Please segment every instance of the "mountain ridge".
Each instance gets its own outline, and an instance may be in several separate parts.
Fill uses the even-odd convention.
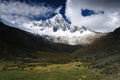
[[[8,26],[12,26],[25,31],[30,32],[34,34],[40,35],[40,36],[44,37],[49,40],[56,43],[61,43],[71,45],[81,45],[88,44],[92,42],[96,39],[100,37],[101,36],[103,35],[100,33],[98,33],[89,29],[85,28],[84,26],[80,27],[78,26],[74,26],[66,22],[60,13],[56,15],[53,18],[49,19],[42,21],[44,20],[38,21],[33,21],[29,23],[19,23],[19,24],[14,21],[8,22],[7,22],[3,20],[1,21],[4,23],[10,25]]]
[[[20,29],[11,27],[4,24],[0,22],[0,37],[1,45],[0,45],[1,47],[3,43],[3,46],[5,43],[7,49],[7,45],[16,47],[20,47],[20,49],[23,48],[28,49],[32,51],[32,50],[35,51],[41,51],[50,52],[54,52],[56,51],[61,53],[66,52],[72,52],[80,47],[81,46],[73,46],[69,45],[61,44],[54,43],[46,39],[45,38],[38,35],[34,34],[21,30]],[[10,49],[10,52],[8,51],[9,54],[11,51]],[[14,51],[13,49],[12,51]]]
[[[119,74],[120,70],[120,66],[119,68],[120,64],[120,27],[115,30],[113,31],[115,32],[111,32],[104,36],[98,39],[93,43],[89,45],[81,47],[79,50],[75,51],[73,55],[75,55],[75,59],[77,59],[83,62],[88,62],[89,64],[90,62],[89,67],[96,69],[94,68],[99,69],[100,69],[102,74]]]

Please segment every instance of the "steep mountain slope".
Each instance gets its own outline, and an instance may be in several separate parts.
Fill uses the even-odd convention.
[[[93,41],[101,36],[101,34],[93,31],[84,27],[85,26],[75,26],[70,24],[66,22],[60,13],[58,13],[58,14],[53,17],[53,18],[45,20],[38,21],[34,21],[21,23],[14,21],[7,22],[7,21],[1,19],[2,22],[10,26],[18,28],[22,30],[27,31],[31,33],[39,35],[53,42],[58,43],[62,43],[72,45],[82,45],[87,44],[93,42]]]
[[[109,74],[119,73],[120,71],[120,66],[119,68],[120,64],[120,28],[117,29],[113,32],[112,32],[105,36],[97,40],[92,44],[88,46],[85,46],[74,53],[74,55],[76,55],[75,59],[76,58],[79,58],[81,61],[90,62],[93,68],[98,68],[103,70],[103,73],[108,73],[106,74],[111,73]]]
[[[0,58],[2,59],[7,58],[5,59],[10,59],[10,60],[14,59],[18,57],[20,58],[31,57],[29,58],[40,57],[37,53],[40,52],[46,53],[50,53],[52,54],[47,54],[45,55],[41,53],[41,54],[45,56],[48,55],[48,56],[54,54],[52,53],[56,53],[56,55],[60,54],[65,53],[71,53],[78,49],[81,46],[73,46],[62,44],[57,44],[50,41],[49,41],[43,37],[37,36],[39,35],[32,34],[28,32],[20,30],[16,28],[14,28],[10,26],[8,26],[0,22],[0,56],[1,54]],[[59,57],[61,55],[57,56]]]

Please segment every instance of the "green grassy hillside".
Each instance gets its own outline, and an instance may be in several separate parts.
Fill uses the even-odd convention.
[[[83,47],[75,52],[73,53],[75,54],[72,54],[77,56],[73,58],[76,59],[80,61],[89,63],[88,67],[89,66],[91,68],[96,69],[100,69],[101,71],[101,73],[109,75],[119,75],[118,77],[120,80],[120,28],[117,29],[113,32],[110,33],[105,36],[100,38],[100,39],[95,41],[93,44],[86,46]],[[110,79],[107,80],[114,80],[112,79],[114,78],[112,78]],[[115,80],[119,80],[118,79],[114,79]]]

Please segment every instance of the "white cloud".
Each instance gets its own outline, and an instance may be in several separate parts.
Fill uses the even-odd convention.
[[[35,16],[39,16],[46,17],[50,16],[52,12],[53,14],[54,10],[52,7],[48,6],[47,7],[42,4],[38,6],[33,6],[26,3],[22,3],[17,1],[12,2],[8,2],[4,1],[2,2],[0,2],[0,18],[2,18],[6,20],[10,21],[14,20],[18,22],[30,21],[29,17],[31,17],[31,18]]]
[[[120,7],[119,3],[120,1],[118,0],[113,0],[115,1],[109,0],[67,0],[66,7],[66,15],[71,21],[73,25],[81,26],[85,26],[90,29],[97,31],[104,32],[108,32],[113,30],[119,26],[120,26]],[[81,14],[81,9],[88,9],[93,10],[97,12],[98,11],[104,11],[104,14],[98,14],[85,17],[84,18]]]
[[[55,13],[60,13],[60,11],[62,8],[62,6],[58,7],[55,11]]]

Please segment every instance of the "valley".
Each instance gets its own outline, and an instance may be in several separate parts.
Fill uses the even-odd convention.
[[[120,0],[0,0],[0,80],[120,80]]]
[[[10,27],[2,23],[0,25],[0,79],[3,80],[119,80],[120,76],[120,53],[119,55],[120,49],[120,28],[116,29],[114,32],[108,33],[108,34],[97,39],[91,44],[83,46],[78,45],[78,46],[55,43],[54,43],[48,40],[47,40],[43,37],[38,36],[25,31],[19,30],[20,29]]]

